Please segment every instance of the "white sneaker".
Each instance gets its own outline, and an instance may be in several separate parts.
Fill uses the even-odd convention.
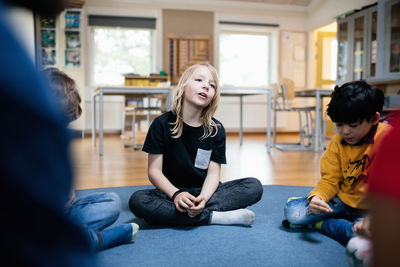
[[[133,241],[135,238],[139,229],[139,225],[138,225],[135,223],[130,223],[132,227],[132,236],[131,240]]]
[[[366,238],[360,236],[356,236],[352,238],[351,238],[348,243],[346,247],[346,255],[350,266],[354,267],[365,266],[370,266],[372,253],[372,245],[370,240]]]

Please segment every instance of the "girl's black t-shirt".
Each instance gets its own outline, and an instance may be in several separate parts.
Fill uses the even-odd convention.
[[[210,160],[222,164],[226,164],[226,136],[224,127],[219,121],[213,118],[214,122],[218,125],[218,133],[213,137],[209,137],[199,140],[203,133],[203,127],[192,127],[184,123],[181,138],[172,138],[171,134],[172,124],[177,117],[170,111],[156,118],[151,125],[147,134],[144,145],[142,150],[150,154],[163,154],[163,163],[162,172],[174,186],[183,188],[198,187],[202,186],[206,177]]]

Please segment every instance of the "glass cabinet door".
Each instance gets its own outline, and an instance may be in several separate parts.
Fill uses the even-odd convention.
[[[348,56],[348,44],[349,46],[348,37],[348,22],[344,22],[339,24],[338,31],[338,51],[337,72],[337,80],[340,81],[344,81],[346,80],[348,64],[349,63]]]
[[[400,2],[397,2],[391,6],[390,19],[391,17],[390,28],[390,64],[389,71],[392,72],[400,72]]]
[[[370,27],[370,54],[369,64],[370,64],[370,70],[369,76],[371,77],[375,77],[376,75],[376,70],[377,50],[377,10],[373,10],[371,14]]]
[[[354,36],[353,57],[353,79],[355,80],[359,80],[364,78],[364,44],[364,16],[361,16],[354,19]]]
[[[57,31],[56,16],[39,16],[39,28],[40,30],[39,35],[40,41],[40,45],[38,53],[40,56],[39,62],[40,67],[44,67],[55,66],[57,63]]]
[[[65,28],[64,32],[65,40],[65,54],[64,67],[81,67],[81,35],[80,31],[81,25],[81,10],[65,10]]]

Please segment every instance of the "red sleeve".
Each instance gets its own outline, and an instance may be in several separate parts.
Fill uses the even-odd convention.
[[[378,149],[368,174],[369,180],[369,192],[373,195],[380,195],[400,202],[400,156],[399,158],[400,150],[400,113],[397,113],[392,123],[393,129],[388,133]]]

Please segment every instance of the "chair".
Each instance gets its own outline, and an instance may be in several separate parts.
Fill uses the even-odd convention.
[[[275,91],[274,104],[274,145],[277,149],[284,150],[312,150],[313,128],[313,122],[312,113],[315,109],[315,106],[293,107],[292,103],[295,97],[294,83],[291,79],[283,78],[281,86],[274,84]],[[299,116],[299,127],[300,139],[299,143],[276,143],[276,129],[277,113],[280,112],[297,112]]]
[[[157,116],[158,116],[166,111],[166,98],[163,94],[158,96],[154,96],[151,100],[150,97],[147,106],[143,106],[143,101],[137,101],[137,99],[132,103],[125,106],[122,116],[122,125],[121,136],[122,144],[126,147],[133,147],[134,151],[140,149],[143,145],[135,143],[136,129],[141,130],[141,121],[146,121],[149,128],[151,123]],[[130,135],[126,134],[127,130],[132,130]],[[155,103],[151,103],[152,99]],[[131,117],[131,121],[127,119]]]

